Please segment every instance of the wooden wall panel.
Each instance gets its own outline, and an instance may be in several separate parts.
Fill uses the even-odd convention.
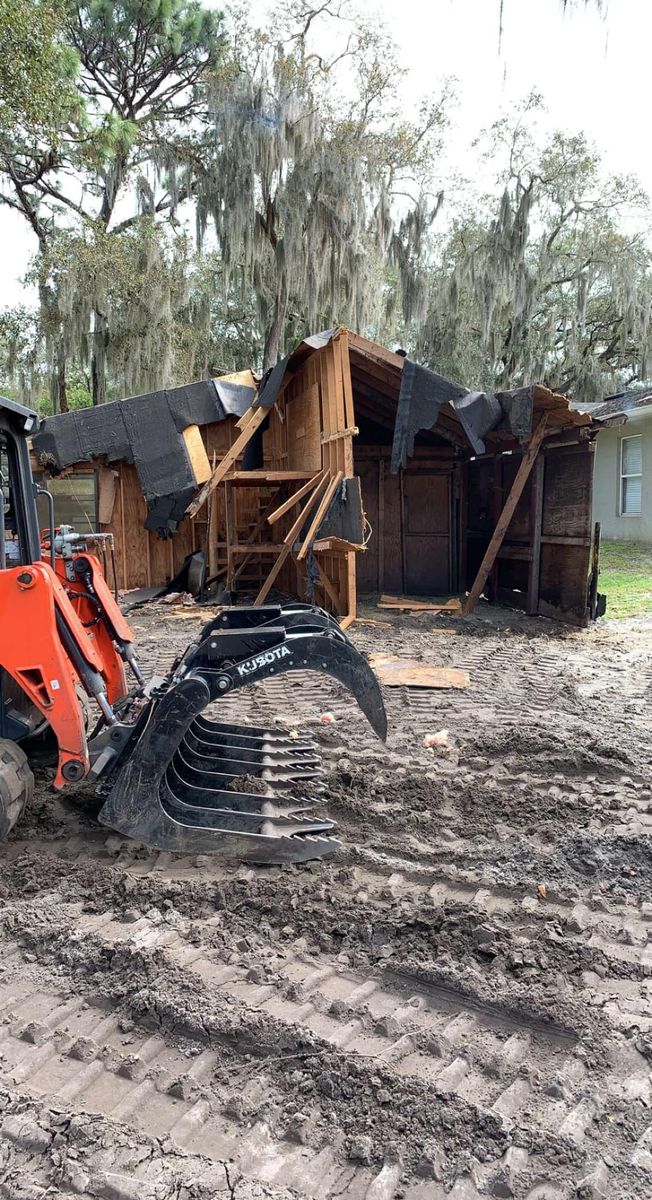
[[[539,614],[556,617],[578,624],[585,624],[588,619],[588,579],[590,560],[590,545],[583,547],[567,545],[542,545],[540,576]]]
[[[288,469],[295,470],[301,469],[319,471],[322,464],[320,398],[319,386],[316,381],[307,386],[293,398],[289,397],[286,406],[286,417],[288,433]]]
[[[592,525],[593,444],[584,442],[576,446],[549,448],[545,455],[538,610],[540,614],[556,617],[582,625],[588,622],[588,579],[590,567]]]
[[[592,488],[592,445],[584,443],[575,447],[551,449],[546,455],[546,461],[542,532],[544,537],[553,535],[591,538]]]
[[[121,464],[120,470],[121,480],[120,496],[122,503],[122,521],[121,533],[123,540],[123,587],[130,588],[151,586],[151,573],[149,557],[149,537],[144,525],[147,507],[135,467],[130,464]]]
[[[505,541],[519,541],[528,542],[530,537],[530,513],[532,482],[531,474],[525,485],[517,504],[515,512],[509,525],[505,537]],[[502,462],[502,508],[510,492],[522,459],[522,455],[514,453],[501,456]]]
[[[450,590],[450,529],[451,497],[449,472],[416,471],[409,460],[403,475],[403,519],[402,542],[404,562],[404,583],[406,594],[447,595]]]

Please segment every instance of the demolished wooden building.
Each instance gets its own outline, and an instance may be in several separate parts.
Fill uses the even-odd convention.
[[[54,472],[94,474],[99,527],[114,533],[123,588],[166,585],[192,552],[204,552],[207,576],[222,581],[230,595],[264,601],[273,589],[323,604],[348,623],[355,616],[357,592],[388,592],[439,596],[469,592],[468,609],[483,591],[492,599],[579,624],[587,622],[591,547],[592,452],[596,426],[590,416],[572,410],[567,399],[538,386],[492,395],[469,391],[350,331],[340,328],[305,340],[259,384],[249,372],[46,419],[33,443],[38,464]]]

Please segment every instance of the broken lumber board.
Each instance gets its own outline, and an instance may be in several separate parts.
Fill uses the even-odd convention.
[[[227,474],[234,463],[244,450],[256,431],[267,417],[268,413],[266,409],[260,408],[255,410],[253,416],[239,436],[214,469],[210,477],[201,489],[198,495],[191,503],[186,511],[188,516],[194,517],[204,503]]]
[[[315,475],[292,495],[271,513],[267,518],[269,525],[273,524],[298,503],[309,492],[316,486],[324,476],[324,472],[320,472]]]
[[[326,513],[338,487],[344,476],[344,472],[340,469],[335,476],[331,480],[315,514],[297,557],[299,561],[303,560],[307,555],[313,540]]]
[[[387,686],[404,686],[421,687],[429,689],[464,689],[470,686],[470,676],[468,671],[454,668],[435,667],[414,659],[401,658],[391,655],[370,655],[369,660],[370,665],[381,682]]]
[[[182,432],[182,436],[196,485],[204,484],[211,477],[211,464],[198,425],[194,424],[186,427]]]
[[[296,482],[307,480],[314,475],[314,471],[306,470],[275,470],[258,469],[249,471],[231,471],[227,477],[230,482],[246,485],[271,483]]]
[[[255,606],[261,605],[269,593],[274,582],[285,562],[290,555],[294,544],[308,515],[326,483],[328,476],[324,475],[316,485],[312,493],[307,499],[306,503],[300,512],[284,540],[282,548],[273,565],[254,602]]]
[[[510,491],[491,538],[464,606],[463,613],[467,615],[473,612],[481,595],[521,496],[535,461],[547,428],[547,415],[543,415],[533,434],[521,461]]]
[[[355,617],[355,623],[357,624],[366,625],[379,628],[392,628],[392,623],[388,621],[376,620],[371,618]]]
[[[366,550],[364,543],[354,543],[344,539],[332,536],[322,539],[316,540],[312,546],[315,553],[320,552],[339,553],[358,552]]]
[[[424,602],[403,597],[396,597],[382,594],[376,607],[378,608],[420,612],[439,613],[443,612],[454,613],[460,612],[462,607],[461,602],[458,598],[454,597],[440,603]]]
[[[357,436],[359,433],[359,428],[356,426],[352,426],[340,430],[327,436],[322,433],[321,440],[322,445],[328,444],[343,438]]]
[[[118,489],[118,472],[103,466],[98,470],[98,524],[103,525],[109,525],[112,521],[116,497]]]

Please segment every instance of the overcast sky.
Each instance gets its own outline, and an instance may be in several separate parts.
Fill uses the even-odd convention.
[[[584,131],[597,146],[611,171],[638,177],[652,195],[652,157],[649,148],[650,47],[652,43],[652,0],[608,0],[606,18],[581,3],[564,13],[560,0],[504,0],[502,47],[498,55],[499,0],[362,0],[361,6],[382,17],[398,45],[408,74],[401,84],[401,96],[410,115],[420,95],[436,91],[444,76],[456,77],[458,102],[449,139],[449,157],[467,175],[473,161],[468,145],[482,128],[489,126],[505,107],[519,101],[534,88],[542,93],[548,110],[545,123],[574,132]],[[0,234],[3,244],[3,276],[0,288],[0,307],[26,298],[20,282],[35,244],[18,215],[0,210]],[[256,14],[264,12],[265,0],[252,0]]]

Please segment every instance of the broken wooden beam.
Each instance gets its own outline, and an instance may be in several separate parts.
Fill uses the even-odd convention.
[[[325,472],[319,472],[310,479],[291,496],[267,516],[267,520],[270,525],[275,523],[311,491],[312,491],[323,478]]]
[[[398,611],[408,611],[433,613],[437,614],[444,612],[451,613],[460,612],[462,607],[460,600],[455,597],[439,602],[430,602],[415,600],[405,597],[396,597],[382,594],[376,607],[386,609],[392,609]]]
[[[290,555],[304,523],[327,481],[328,476],[324,475],[316,485],[312,493],[290,529],[284,540],[282,548],[254,602],[256,606],[263,603],[280,571]]]
[[[473,612],[481,595],[519,501],[535,461],[547,428],[547,417],[545,414],[537,426],[523,456],[509,494],[488,545],[463,609],[464,616]]]
[[[212,472],[210,477],[193,500],[186,511],[188,516],[194,517],[202,506],[218,485],[224,478],[234,463],[244,450],[257,430],[268,415],[268,411],[262,407],[254,410],[253,414],[246,427],[220,461]]]
[[[333,479],[332,478],[325,492],[309,528],[297,557],[299,561],[303,560],[307,555],[317,532],[326,514],[337,489],[343,478],[344,474],[342,470],[339,470]]]

